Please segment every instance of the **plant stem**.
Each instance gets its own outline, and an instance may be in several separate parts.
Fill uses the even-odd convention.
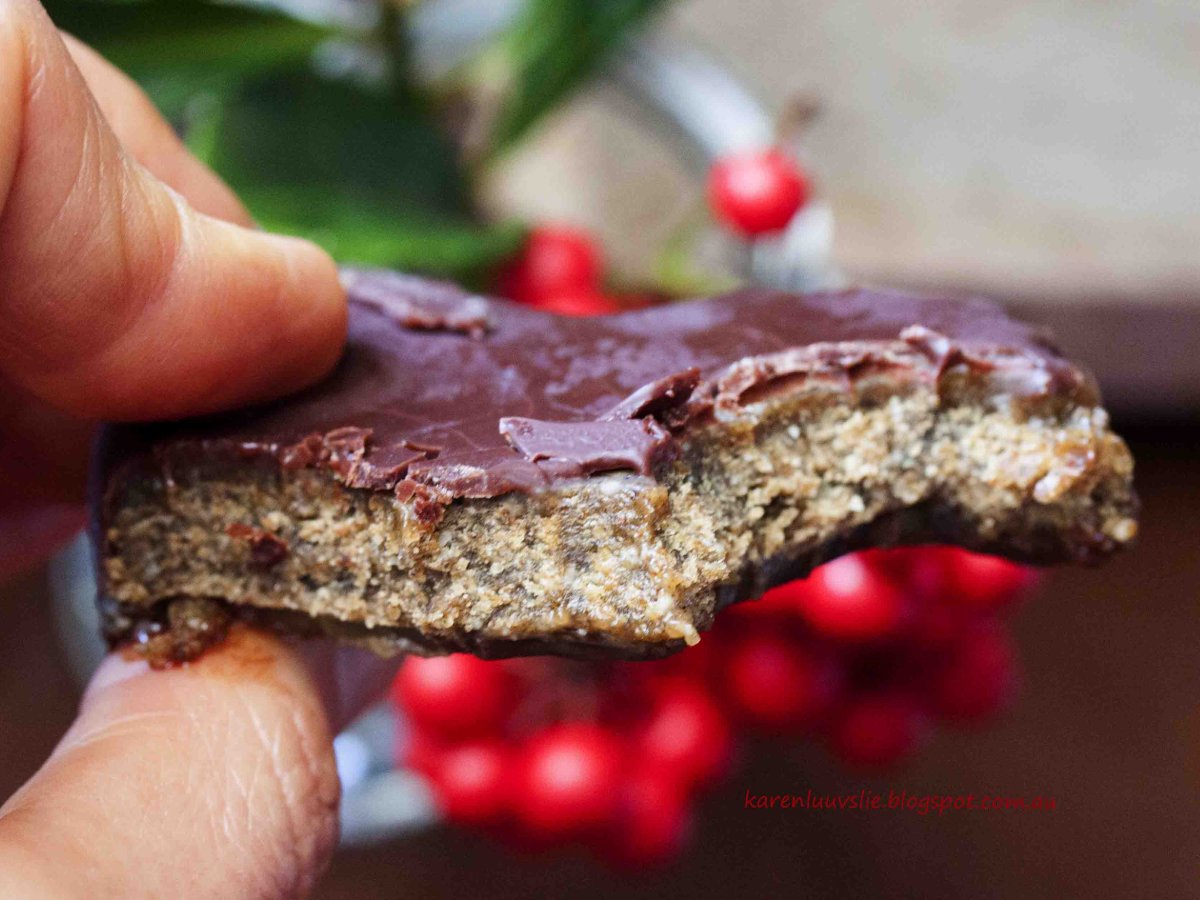
[[[379,40],[388,62],[389,89],[402,106],[424,108],[424,99],[417,87],[417,81],[414,69],[407,20],[406,4],[398,0],[379,0],[380,17],[378,31]]]

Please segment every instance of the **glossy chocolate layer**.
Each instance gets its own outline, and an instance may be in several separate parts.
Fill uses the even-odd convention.
[[[694,423],[736,416],[739,407],[811,378],[849,386],[864,374],[883,374],[939,386],[948,373],[966,370],[983,375],[996,391],[1030,398],[1056,394],[1095,399],[1089,379],[1061,357],[1043,334],[1007,317],[998,306],[983,300],[923,298],[889,291],[858,289],[801,296],[759,289],[599,318],[561,318],[508,302],[472,296],[451,285],[386,272],[348,271],[344,276],[351,303],[349,346],[335,374],[316,387],[282,402],[235,414],[171,425],[121,428],[121,456],[167,465],[174,457],[266,457],[285,467],[328,466],[349,486],[438,501],[537,490],[555,480],[621,468],[648,474],[672,455],[677,436]]]

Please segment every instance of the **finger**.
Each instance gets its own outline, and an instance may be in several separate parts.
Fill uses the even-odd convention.
[[[0,810],[0,896],[290,897],[307,893],[335,845],[338,786],[329,726],[312,679],[288,647],[265,635],[239,627],[226,642],[189,666],[155,673],[114,655],[100,668],[83,700],[80,716],[38,774]]]
[[[0,373],[64,411],[83,418],[134,419],[171,418],[257,401],[317,380],[335,363],[345,331],[345,299],[330,257],[307,242],[257,233],[198,213],[124,153],[100,113],[52,24],[34,0],[0,0]]]
[[[82,75],[108,125],[127,152],[154,176],[181,194],[197,211],[248,227],[254,226],[253,220],[231,189],[211,170],[194,157],[143,91],[134,81],[85,44],[64,33],[62,37],[72,59]]]

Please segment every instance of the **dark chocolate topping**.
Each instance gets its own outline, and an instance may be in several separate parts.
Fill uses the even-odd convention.
[[[1060,393],[1090,398],[1093,389],[1086,375],[1063,359],[1042,333],[1007,317],[997,305],[977,299],[933,299],[868,288],[801,296],[759,289],[605,317],[564,319],[508,302],[477,297],[448,284],[388,272],[350,271],[344,275],[351,301],[349,343],[337,371],[323,383],[283,402],[204,420],[117,429],[125,461],[153,459],[162,467],[190,455],[274,458],[281,466],[326,466],[351,487],[395,491],[403,497],[489,497],[513,491],[534,491],[553,480],[620,468],[647,474],[670,453],[673,438],[693,422],[737,416],[739,408],[805,379],[820,379],[848,387],[865,374],[883,373],[940,386],[947,373],[965,369],[984,374],[997,391],[1031,398]]]
[[[346,291],[358,303],[374,307],[403,327],[419,330],[442,330],[458,332],[479,338],[492,326],[488,317],[488,302],[483,298],[467,294],[455,285],[390,271],[343,270],[342,279]]]

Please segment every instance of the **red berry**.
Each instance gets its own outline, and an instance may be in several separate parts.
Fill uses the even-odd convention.
[[[906,607],[904,595],[896,585],[857,554],[849,554],[820,566],[811,575],[802,591],[798,590],[796,600],[805,618],[815,631],[827,637],[853,641],[875,640],[895,632],[902,622]]]
[[[907,579],[913,565],[920,557],[925,548],[915,547],[899,547],[895,548],[875,548],[857,551],[856,555],[870,567],[896,583],[902,583]]]
[[[759,599],[733,606],[730,611],[738,618],[777,617],[793,616],[800,612],[802,605],[801,596],[808,588],[807,579],[800,579],[781,584],[768,590]]]
[[[688,680],[702,684],[720,664],[721,656],[718,638],[710,634],[705,636],[701,642],[664,659],[650,662],[629,663],[631,668],[639,673],[643,673],[651,680]]]
[[[997,612],[1007,608],[1024,598],[1036,582],[1038,574],[1032,569],[999,557],[953,549],[952,589],[956,598],[962,605],[982,611]]]
[[[606,858],[619,865],[632,868],[643,868],[665,864],[676,858],[683,849],[689,819],[686,801],[679,789],[668,780],[656,774],[636,773],[622,789],[617,819],[601,847]]]
[[[602,270],[601,255],[593,239],[585,232],[574,228],[559,226],[541,226],[531,230],[524,246],[516,258],[500,273],[498,286],[500,294],[525,303],[538,304],[556,295],[598,287]]]
[[[507,809],[506,789],[509,774],[507,752],[498,740],[463,744],[448,749],[431,772],[432,787],[443,813],[452,821],[475,825],[496,821]]]
[[[596,288],[578,288],[573,290],[560,292],[546,296],[533,303],[536,308],[562,316],[580,317],[606,315],[618,312],[619,308],[611,299]]]
[[[918,648],[943,648],[957,640],[976,618],[976,613],[955,600],[953,582],[953,557],[948,553],[952,548],[929,547],[918,550],[911,562],[903,586],[910,602],[910,615],[904,632]]]
[[[729,727],[720,709],[701,687],[681,680],[673,680],[660,687],[649,718],[635,738],[634,752],[637,759],[648,767],[660,769],[682,786],[690,787],[711,782],[727,767],[732,751],[732,739]]]
[[[914,698],[905,692],[892,691],[860,695],[851,699],[834,721],[830,734],[831,745],[838,757],[850,764],[868,767],[883,767],[895,764],[911,754],[920,746],[925,736],[927,724]]]
[[[530,739],[523,749],[516,781],[518,787],[515,803],[519,820],[535,835],[563,837],[577,835],[610,821],[617,807],[623,760],[622,747],[616,737],[599,726],[578,723],[553,726]]]
[[[445,738],[461,738],[494,734],[506,720],[511,709],[513,694],[510,676],[499,663],[487,662],[466,654],[427,658],[411,657],[406,660],[393,685],[394,697],[414,723]]]
[[[451,745],[443,739],[433,735],[423,728],[413,726],[408,729],[399,753],[399,760],[401,764],[423,774],[428,775],[433,772]]]
[[[933,672],[929,691],[931,706],[944,718],[961,722],[973,722],[985,719],[1004,708],[1014,695],[1017,681],[1015,653],[1008,635],[999,627],[982,627],[973,630],[951,649],[947,658]]]
[[[738,233],[751,237],[781,230],[786,227],[799,208],[806,202],[809,192],[807,180],[795,162],[778,149],[737,154],[722,159],[712,167],[709,177],[709,201],[716,216]]]
[[[909,620],[905,630],[906,637],[916,651],[943,648],[952,645],[972,623],[972,618],[961,608],[947,602],[943,599],[935,597],[915,605],[915,610]]]
[[[748,633],[731,642],[727,655],[723,687],[734,711],[740,719],[757,728],[772,732],[794,732],[810,726],[826,711],[838,687],[839,673],[830,659],[809,649],[796,639],[763,631]]]

